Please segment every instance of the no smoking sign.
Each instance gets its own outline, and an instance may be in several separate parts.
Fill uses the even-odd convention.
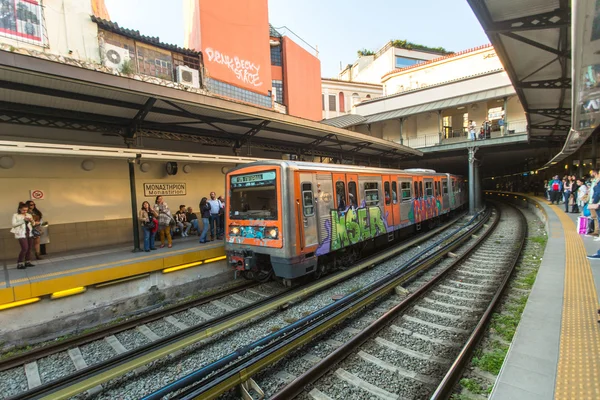
[[[45,198],[45,194],[43,190],[35,189],[34,190],[30,190],[30,198],[33,200],[44,200]]]

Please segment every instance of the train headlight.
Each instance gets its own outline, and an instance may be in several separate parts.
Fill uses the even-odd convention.
[[[268,228],[268,236],[272,239],[276,239],[278,235],[278,229],[276,228]]]
[[[237,227],[232,227],[230,231],[230,236],[238,236],[240,232],[240,229]]]

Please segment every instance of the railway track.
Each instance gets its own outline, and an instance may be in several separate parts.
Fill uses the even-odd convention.
[[[516,208],[502,205],[502,213],[495,229],[471,252],[458,257],[452,266],[440,268],[417,279],[405,286],[410,295],[394,293],[346,322],[335,331],[320,340],[329,346],[329,352],[318,354],[308,345],[299,353],[282,361],[256,378],[256,387],[269,388],[267,397],[275,400],[296,398],[304,400],[355,399],[437,399],[448,398],[464,366],[509,278],[518,259],[527,234],[525,218]]]
[[[428,397],[440,398],[448,394],[510,275],[526,236],[526,226],[523,215],[516,209],[502,206],[504,213],[494,215],[490,226],[478,224],[483,233],[476,236],[469,232],[412,264],[408,262],[397,277],[384,279],[339,301],[340,305],[326,308],[298,322],[296,330],[290,329],[282,335],[265,338],[244,350],[249,354],[237,353],[218,366],[214,363],[192,373],[145,398],[153,400],[170,393],[176,399],[215,398],[225,393],[225,398],[240,398],[228,390],[240,385],[246,393],[246,398],[261,398],[261,391],[275,399],[301,398],[323,400],[340,398],[349,399],[381,398],[386,399],[418,399]],[[397,287],[398,282],[402,282],[409,292]]]
[[[10,382],[10,386],[0,383],[0,397],[13,396],[17,398],[40,398],[47,395],[51,398],[68,398],[84,391],[88,396],[100,393],[102,383],[106,381],[106,377],[117,378],[121,374],[133,371],[137,374],[143,374],[146,364],[168,356],[172,359],[182,354],[182,350],[189,351],[194,345],[202,346],[209,341],[214,342],[227,331],[252,319],[345,280],[371,266],[367,264],[327,278],[307,287],[283,293],[283,288],[274,284],[264,285],[247,285],[203,299],[169,308],[145,317],[139,318],[52,346],[47,347],[0,362],[0,382]],[[397,251],[417,245],[443,232],[459,220],[458,218],[451,223],[399,245]],[[88,383],[74,388],[73,384],[82,381]],[[113,373],[117,367],[119,374]]]

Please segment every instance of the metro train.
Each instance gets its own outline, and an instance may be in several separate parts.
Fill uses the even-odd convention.
[[[261,281],[270,280],[273,275],[288,282],[306,275],[313,275],[317,278],[328,270],[351,265],[368,249],[383,247],[397,240],[408,231],[433,226],[439,218],[466,205],[468,197],[464,179],[459,176],[422,169],[398,170],[345,165],[271,160],[246,164],[229,171],[226,177],[227,200],[225,218],[225,248],[229,265],[246,278]]]

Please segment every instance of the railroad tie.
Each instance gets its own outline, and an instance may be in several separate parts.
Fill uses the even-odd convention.
[[[105,340],[113,349],[117,354],[121,354],[126,352],[127,350],[117,338],[116,336],[112,335],[107,337],[106,336]]]
[[[201,318],[205,320],[209,320],[215,318],[215,317],[205,312],[204,312],[197,308],[195,307],[193,307],[188,310]]]
[[[442,284],[441,284],[437,287],[440,288],[445,289],[451,291],[456,291],[462,293],[467,293],[474,294],[478,296],[484,296],[484,295],[488,296],[494,293],[490,293],[473,290],[475,288],[460,288],[448,285]]]
[[[447,313],[431,309],[425,306],[419,306],[417,305],[412,308],[416,310],[433,315],[457,321],[460,320],[470,320],[477,319],[477,317],[452,314]]]
[[[136,329],[148,339],[152,342],[159,340],[161,338],[157,334],[150,329],[147,325],[144,324],[139,326]]]
[[[315,400],[333,400],[332,398],[327,395],[316,388],[313,388],[309,393],[310,396]]]
[[[320,362],[321,360],[321,358],[313,354],[309,353],[305,355],[301,358],[311,364],[316,364]]]
[[[419,318],[413,317],[407,315],[403,315],[402,318],[410,322],[416,323],[430,327],[435,329],[447,331],[462,334],[468,333],[469,331],[459,328],[453,327],[449,327],[442,325],[437,324],[426,321]]]
[[[247,289],[248,292],[260,297],[264,298],[268,298],[269,296],[265,294],[255,290],[251,289]]]
[[[437,344],[443,345],[449,347],[463,347],[460,343],[453,342],[440,339],[434,338],[400,327],[396,325],[390,325],[390,329],[398,333],[406,335],[424,341]]]
[[[237,294],[231,294],[230,296],[237,301],[248,305],[255,303],[251,300]]]
[[[376,337],[375,340],[378,344],[389,349],[393,350],[418,359],[435,362],[443,365],[451,364],[452,361],[447,359],[441,358],[434,355],[431,355],[415,351],[387,340],[381,337]]]
[[[341,368],[339,368],[335,373],[338,378],[356,387],[366,391],[375,396],[383,400],[400,400],[399,396],[389,392],[370,383],[347,371]]]
[[[190,327],[186,324],[180,321],[174,317],[172,316],[168,316],[164,318],[165,321],[174,326],[180,330],[184,330],[189,328]]]
[[[87,368],[88,366],[81,353],[80,349],[78,347],[68,350],[68,354],[74,365],[77,371]],[[88,397],[99,393],[102,391],[102,387],[103,386],[99,385],[87,390]]]
[[[350,327],[347,327],[343,329],[343,332],[345,332],[351,335],[355,335],[359,333],[361,331],[358,329]]]
[[[436,384],[436,381],[432,378],[421,374],[416,372],[411,371],[398,367],[383,360],[377,357],[365,352],[361,350],[358,354],[363,360],[379,367],[385,370],[396,373],[410,379],[415,380],[427,385],[431,386]]]
[[[41,378],[40,378],[38,366],[36,361],[30,362],[32,363],[25,364],[25,372],[27,380],[28,386],[30,390],[41,385]]]
[[[457,305],[438,300],[433,299],[429,297],[424,297],[426,298],[421,299],[429,303],[438,304],[448,308],[453,308],[459,310],[474,312],[475,311],[482,311],[485,309],[481,307],[473,307]]]
[[[283,370],[276,373],[275,376],[279,379],[284,383],[287,384],[291,382],[296,379],[296,376],[293,375]]]
[[[214,300],[210,303],[213,305],[225,310],[227,312],[231,312],[235,311],[235,308],[228,305],[218,300]]]
[[[461,296],[454,294],[450,294],[439,291],[434,290],[430,293],[437,295],[438,296],[443,296],[454,299],[458,301],[482,302],[484,300],[478,299],[474,299],[469,297]]]
[[[324,342],[325,343],[332,347],[337,348],[343,345],[344,344],[343,342],[332,339],[329,339]]]

